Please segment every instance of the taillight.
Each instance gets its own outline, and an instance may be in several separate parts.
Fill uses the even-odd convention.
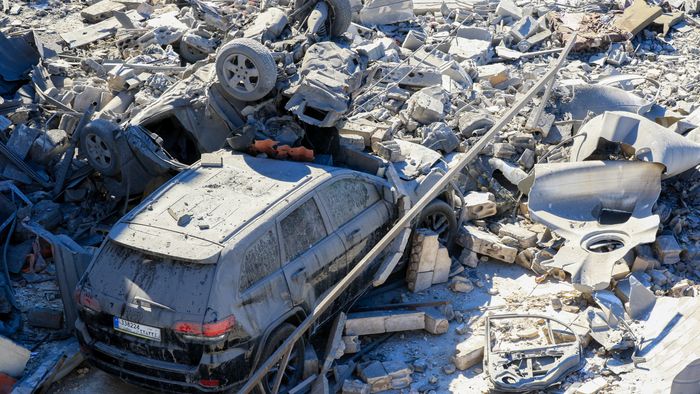
[[[76,288],[74,295],[76,303],[81,306],[92,312],[101,312],[101,307],[99,303],[96,298],[92,296],[90,292],[84,288]]]
[[[235,325],[235,320],[234,316],[230,316],[222,320],[204,324],[192,322],[178,322],[173,325],[173,330],[178,333],[190,339],[213,340],[218,340],[223,339],[224,335],[231,331]]]
[[[199,381],[199,385],[203,387],[212,388],[220,386],[220,380],[218,379],[200,379]]]

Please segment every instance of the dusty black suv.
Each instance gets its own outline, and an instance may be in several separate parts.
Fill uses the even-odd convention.
[[[258,363],[272,353],[329,289],[347,273],[385,233],[397,216],[394,191],[385,179],[352,170],[258,158],[221,150],[169,181],[115,225],[77,287],[76,296],[81,311],[75,326],[85,355],[94,365],[127,381],[162,391],[223,391],[240,387]],[[330,310],[340,311],[367,288],[381,260],[377,262]],[[284,383],[289,387],[300,380],[304,358],[304,341],[298,342]]]

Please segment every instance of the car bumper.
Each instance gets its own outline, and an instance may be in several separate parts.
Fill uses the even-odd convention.
[[[78,319],[76,323],[76,332],[82,352],[88,362],[96,367],[129,383],[156,391],[180,393],[216,393],[226,391],[234,391],[243,385],[248,371],[247,364],[244,351],[229,350],[225,353],[231,357],[222,359],[219,355],[215,364],[200,363],[196,366],[184,365],[155,360],[128,352],[95,340],[90,337],[82,320]],[[200,379],[217,379],[224,383],[220,386],[214,387],[206,387],[199,384]]]

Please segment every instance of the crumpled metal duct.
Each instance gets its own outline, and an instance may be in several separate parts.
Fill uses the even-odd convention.
[[[636,245],[654,241],[660,220],[658,215],[652,215],[652,208],[660,193],[661,188],[660,179],[664,166],[656,163],[629,161],[588,161],[571,163],[539,164],[534,167],[534,182],[529,192],[529,209],[531,218],[550,227],[553,231],[567,240],[552,260],[541,264],[546,267],[559,268],[571,274],[571,281],[578,290],[586,292],[604,289],[609,285],[614,264],[624,256]]]
[[[586,134],[582,137],[574,139],[571,155],[572,162],[585,160],[595,152],[602,140],[615,143],[619,143],[639,160],[643,161],[660,163],[665,166],[664,179],[677,175],[700,164],[700,144],[682,136],[642,116],[626,112],[606,112],[601,115],[595,117],[581,127],[579,134]]]

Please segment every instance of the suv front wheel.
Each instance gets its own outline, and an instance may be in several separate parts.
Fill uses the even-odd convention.
[[[446,246],[450,247],[458,231],[456,215],[454,209],[447,203],[441,200],[437,199],[430,202],[422,212],[418,221],[418,228],[427,228],[437,233],[441,242]]]

